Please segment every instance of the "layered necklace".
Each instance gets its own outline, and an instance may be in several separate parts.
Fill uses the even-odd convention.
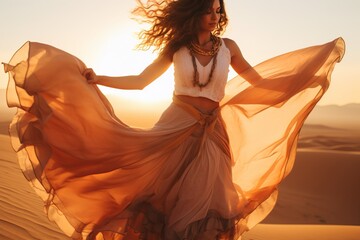
[[[212,42],[212,46],[210,50],[205,49],[199,44],[194,41],[190,42],[189,46],[188,47],[190,51],[190,54],[192,58],[192,61],[194,69],[193,86],[197,86],[201,88],[200,89],[208,85],[211,81],[212,77],[216,64],[217,59],[217,55],[221,45],[221,41],[220,37],[215,36],[211,34],[210,41]],[[208,78],[207,82],[201,83],[199,81],[199,74],[196,61],[195,54],[197,54],[205,56],[212,56],[213,60],[210,72]]]

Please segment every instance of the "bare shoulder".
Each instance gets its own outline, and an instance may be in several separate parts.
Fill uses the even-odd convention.
[[[223,39],[226,46],[228,47],[235,46],[233,45],[237,46],[236,42],[233,40],[229,38],[221,38]]]
[[[238,53],[240,50],[237,44],[234,40],[227,38],[223,38],[223,40],[226,46],[230,51],[231,55],[232,56]]]

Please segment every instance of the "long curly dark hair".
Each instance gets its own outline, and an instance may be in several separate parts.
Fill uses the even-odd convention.
[[[212,6],[214,0],[149,0],[144,3],[140,0],[136,0],[138,5],[132,12],[135,16],[139,16],[141,22],[149,23],[152,27],[150,29],[141,31],[139,35],[141,42],[136,48],[147,51],[150,47],[154,47],[154,51],[158,51],[162,54],[171,55],[184,45],[188,45],[196,36],[199,30],[201,16],[207,12]],[[224,32],[228,22],[228,20],[225,9],[224,0],[219,0],[221,9],[219,22],[216,28],[213,32],[214,35],[220,35]]]

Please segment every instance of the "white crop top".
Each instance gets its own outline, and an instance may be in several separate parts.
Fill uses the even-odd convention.
[[[227,81],[231,59],[230,51],[226,46],[222,38],[222,43],[219,50],[216,64],[211,81],[209,84],[204,87],[194,86],[193,83],[194,69],[189,49],[185,46],[179,49],[173,56],[174,72],[175,83],[174,92],[175,95],[186,95],[196,97],[204,97],[212,100],[218,102],[224,97],[225,91],[225,86]],[[198,74],[199,72],[199,82],[204,83],[208,81],[209,74],[211,70],[213,59],[205,66],[201,65],[201,63],[196,59]]]

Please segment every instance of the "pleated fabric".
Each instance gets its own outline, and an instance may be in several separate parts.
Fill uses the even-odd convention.
[[[151,129],[137,129],[123,123],[120,116],[115,115],[111,105],[96,85],[87,83],[82,74],[86,67],[82,61],[68,53],[48,45],[32,42],[25,43],[5,66],[5,71],[10,73],[7,94],[8,105],[18,109],[9,128],[13,147],[17,151],[20,167],[37,194],[42,198],[49,218],[57,223],[64,233],[75,239],[237,239],[245,232],[265,218],[275,205],[278,185],[290,172],[294,162],[298,135],[304,121],[329,86],[331,73],[335,64],[342,59],[345,48],[344,39],[338,38],[331,42],[294,51],[268,60],[253,68],[263,79],[252,85],[246,80],[254,78],[252,70],[227,82],[226,94],[218,109],[208,115],[174,97],[170,106],[165,110],[157,123]]]

